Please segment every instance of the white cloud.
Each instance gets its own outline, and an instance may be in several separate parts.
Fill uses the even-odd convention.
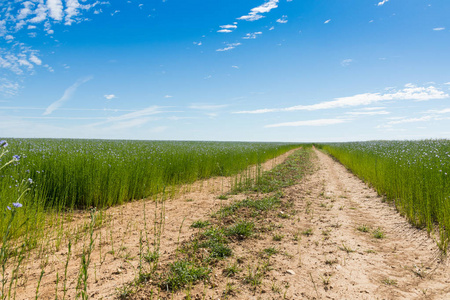
[[[30,61],[37,65],[41,65],[42,63],[42,62],[38,57],[33,54],[31,54],[29,58]]]
[[[174,96],[169,95],[165,95],[164,98],[172,98]]]
[[[243,37],[241,38],[246,39],[256,39],[257,36],[262,34],[262,32],[255,32],[253,33],[248,33]]]
[[[403,89],[396,91],[395,90],[389,93],[370,93],[358,94],[353,96],[336,98],[332,101],[328,101],[310,105],[301,105],[278,109],[261,109],[250,111],[239,111],[234,113],[245,114],[257,114],[273,112],[294,111],[312,111],[326,109],[331,109],[347,107],[370,105],[371,104],[385,101],[406,100],[425,101],[429,100],[449,98],[449,95],[438,89],[433,86],[423,87],[418,87],[408,83]]]
[[[387,123],[390,125],[402,124],[407,123],[420,122],[429,121],[433,119],[433,116],[427,115],[429,116],[425,116],[418,118],[409,118],[395,121],[391,121]]]
[[[355,116],[362,115],[385,115],[390,114],[390,112],[383,110],[379,111],[358,111],[348,112],[345,114],[352,115],[357,115]]]
[[[331,22],[331,19],[327,19],[329,20],[324,21],[324,24],[327,24]]]
[[[48,115],[55,111],[67,101],[71,99],[73,95],[76,91],[78,87],[84,83],[85,83],[93,78],[94,77],[91,76],[80,79],[71,86],[65,90],[65,91],[62,97],[58,100],[49,105],[43,114],[44,115]]]
[[[445,27],[436,27],[438,28],[433,28],[433,31],[441,31],[445,30]]]
[[[239,69],[239,66],[236,66],[235,65],[231,66],[232,68]]]
[[[215,50],[220,52],[224,51],[228,51],[231,50],[240,45],[242,44],[240,43],[230,43],[232,44],[227,44],[227,47],[222,48]]]
[[[0,48],[0,67],[8,70],[12,72],[17,75],[21,75],[28,71],[32,75],[34,72],[34,66],[32,63],[39,65],[43,62],[37,57],[38,51],[29,48],[20,43],[15,43],[12,48],[8,50]]]
[[[108,99],[106,100],[111,100],[117,98],[117,96],[113,94],[107,94],[103,96],[105,97],[104,98]]]
[[[341,61],[341,65],[344,67],[346,67],[350,65],[353,61],[353,59],[345,59]]]
[[[227,105],[217,105],[205,104],[199,103],[195,103],[191,105],[190,104],[189,108],[199,110],[218,110],[224,108],[229,106]]]
[[[288,19],[287,15],[283,15],[282,17],[276,20],[276,22],[283,24],[288,22],[287,17]]]
[[[257,7],[251,9],[250,13],[246,15],[242,16],[237,19],[241,20],[250,21],[254,21],[263,18],[262,14],[270,12],[273,9],[278,7],[278,4],[279,0],[270,0],[265,3]]]
[[[223,33],[231,33],[232,31],[233,30],[225,29],[221,29],[216,32]]]
[[[378,2],[377,6],[381,6],[385,4],[385,3],[389,1],[390,0],[383,0],[379,2]]]
[[[236,29],[237,27],[237,25],[233,25],[235,24],[231,25],[221,25],[220,27],[224,29]]]
[[[151,106],[140,110],[136,111],[119,116],[115,117],[112,117],[108,118],[108,122],[113,122],[129,120],[139,118],[146,117],[152,115],[158,114],[162,112],[158,106]]]
[[[438,110],[429,110],[428,113],[439,114],[443,114],[450,113],[450,108],[444,108],[446,109]]]
[[[61,0],[47,0],[47,6],[49,10],[49,16],[55,20],[60,21],[62,20],[63,16],[63,6]],[[71,0],[67,1],[69,2]]]
[[[20,87],[19,83],[15,82],[13,82],[5,78],[0,78],[0,94],[1,94],[7,97],[13,96],[17,94],[20,88]]]
[[[309,126],[323,126],[339,124],[344,123],[349,121],[350,120],[342,119],[318,119],[314,120],[309,120],[303,121],[289,122],[274,124],[264,126],[265,128],[284,127],[288,127]]]

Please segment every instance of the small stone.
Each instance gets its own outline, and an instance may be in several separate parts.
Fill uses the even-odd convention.
[[[295,272],[292,270],[286,270],[286,273],[291,275],[295,275]]]

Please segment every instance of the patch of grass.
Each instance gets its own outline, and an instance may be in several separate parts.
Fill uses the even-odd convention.
[[[161,284],[161,288],[173,291],[179,290],[180,288],[196,283],[197,281],[204,280],[208,279],[211,271],[209,268],[200,266],[190,261],[186,260],[180,260],[173,263],[169,264],[169,270]]]
[[[387,278],[386,278],[381,281],[381,282],[386,285],[392,286],[396,286],[397,285],[397,281],[393,279]]]
[[[122,300],[129,299],[134,293],[135,295],[135,290],[130,286],[129,285],[125,285],[125,286],[116,289],[117,297]]]
[[[238,290],[236,286],[235,287],[233,283],[227,283],[224,291],[223,294],[226,300],[227,298],[227,296],[233,296],[237,294]]]
[[[214,227],[208,229],[201,234],[201,238],[206,239],[209,241],[211,241],[221,243],[227,243],[228,241],[224,233],[224,230],[221,228]]]
[[[253,230],[255,226],[254,222],[248,221],[241,221],[229,227],[225,230],[225,235],[234,237],[240,240],[250,237],[253,233]]]
[[[262,279],[267,271],[268,271],[270,266],[268,261],[267,261],[263,263],[259,263],[254,266],[249,265],[247,269],[247,273],[244,277],[244,282],[249,284],[254,288],[255,288],[262,283]]]
[[[374,230],[373,233],[373,237],[377,239],[382,239],[386,237],[384,232],[380,229],[382,228],[378,228]]]
[[[225,235],[224,230],[220,228],[211,228],[203,232],[201,236],[204,242],[199,243],[198,248],[205,248],[209,249],[209,257],[215,259],[221,259],[232,255],[232,249],[227,246],[228,240]]]
[[[313,235],[313,230],[310,228],[307,229],[301,232],[302,234],[303,235],[308,237],[312,235]]]
[[[341,248],[340,246],[339,249],[348,253],[351,253],[356,251],[354,250],[348,246],[343,243],[342,244]]]
[[[221,194],[223,195],[219,195],[217,198],[220,200],[227,200],[229,197],[227,195]]]
[[[193,222],[191,225],[192,228],[204,228],[210,225],[211,223],[208,221],[203,221],[200,220]]]
[[[357,229],[358,231],[368,233],[366,232],[370,232],[370,227],[367,225],[365,224],[363,224],[357,227]]]
[[[257,200],[249,199],[245,199],[231,204],[227,206],[222,208],[214,214],[214,216],[225,217],[231,216],[236,214],[236,212],[243,208],[247,208],[254,212],[255,216],[263,212],[271,210],[276,207],[280,205],[281,201],[279,197],[268,197],[261,199]]]
[[[288,214],[282,211],[281,210],[278,214],[278,218],[279,217],[283,219],[289,219],[290,217]]]
[[[241,271],[241,269],[239,268],[237,263],[233,263],[235,264],[230,264],[226,267],[224,268],[222,273],[227,277],[231,277],[236,275],[237,273]]]
[[[148,262],[150,262],[148,263],[154,262],[158,260],[160,255],[158,251],[149,251],[148,253],[144,255],[144,259]]]
[[[280,234],[274,234],[273,236],[273,240],[276,241],[281,241],[284,237],[284,235]]]
[[[263,254],[264,252],[268,257],[269,255],[269,257],[279,253],[279,249],[278,251],[275,247],[268,247],[270,248],[266,248],[263,250]]]
[[[311,150],[307,148],[304,148],[297,151],[286,159],[287,160],[270,171],[266,172],[260,177],[255,180],[248,181],[243,184],[237,186],[233,191],[234,192],[252,191],[260,193],[270,193],[294,184],[303,177],[306,172],[311,169],[311,164],[309,158]]]

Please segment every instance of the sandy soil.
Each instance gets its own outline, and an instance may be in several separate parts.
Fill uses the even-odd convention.
[[[102,220],[101,225],[95,228],[93,235],[94,241],[88,275],[88,294],[91,299],[114,299],[117,294],[117,289],[136,278],[138,274],[140,238],[142,233],[143,248],[153,248],[155,218],[158,223],[161,216],[165,218],[163,235],[161,238],[162,262],[176,249],[180,241],[187,239],[192,234],[187,228],[193,222],[208,215],[224,203],[232,200],[218,200],[218,196],[229,191],[234,184],[258,173],[269,170],[283,161],[295,150],[291,151],[257,166],[253,166],[241,174],[231,177],[216,177],[180,187],[173,194],[164,196],[167,200],[163,208],[152,199],[146,199],[111,208],[97,213],[97,219]],[[87,212],[70,215],[70,220],[62,225],[55,224],[55,228],[62,227],[62,229],[46,230],[48,236],[43,244],[39,245],[36,251],[28,255],[21,267],[16,294],[16,299],[35,299],[37,288],[42,269],[44,271],[39,288],[39,299],[55,299],[56,295],[62,300],[64,293],[64,278],[67,278],[67,285],[66,299],[75,299],[76,291],[80,270],[81,255],[84,249],[88,249],[90,216]],[[69,236],[72,241],[72,247],[66,277],[64,276],[68,253],[68,244]]]
[[[281,218],[270,220],[276,228],[275,232],[246,240],[235,245],[234,256],[221,264],[225,265],[238,260],[242,273],[230,278],[224,277],[220,266],[214,269],[211,282],[207,285],[199,284],[190,292],[194,299],[415,299],[450,299],[450,274],[448,260],[442,258],[433,239],[427,236],[426,232],[414,228],[375,192],[341,165],[319,151],[315,151],[316,172],[305,177],[299,184],[284,189],[285,199],[292,202],[296,214],[287,219]],[[109,209],[105,212],[103,225],[94,231],[95,242],[89,271],[88,288],[90,299],[113,299],[117,296],[116,290],[136,278],[139,261],[139,242],[141,234],[145,244],[147,232],[150,248],[153,240],[154,219],[161,215],[161,204],[157,208],[152,200],[142,200]],[[236,178],[215,178],[186,186],[183,192],[165,203],[165,229],[161,237],[162,263],[170,259],[179,244],[189,239],[197,230],[188,227],[195,221],[206,218],[222,205],[247,196],[239,195],[227,200],[217,200],[218,195],[225,193]],[[56,240],[50,240],[45,255],[33,254],[24,268],[17,294],[17,299],[34,299],[42,262],[46,265],[39,293],[39,299],[55,299],[57,272],[59,277],[58,298],[63,299],[64,268],[68,252],[66,239],[58,251],[54,251]],[[262,249],[274,247],[280,252],[270,258],[270,266],[261,283],[255,290],[242,280],[245,274],[262,262],[260,254]],[[87,234],[83,234],[78,243],[74,244],[68,270],[67,299],[74,298],[80,263],[80,253],[89,241]],[[80,233],[90,217],[85,214],[70,223],[72,229],[77,225]],[[284,160],[285,156],[264,164],[263,169],[269,169]],[[135,299],[148,299],[148,288],[144,288],[135,295]],[[374,229],[378,229],[386,236],[380,240],[373,236]],[[173,295],[173,299],[185,299],[186,291]],[[233,286],[234,292],[224,295],[227,285]],[[273,241],[274,233],[284,236],[281,241]],[[370,232],[362,232],[356,229],[364,224]]]

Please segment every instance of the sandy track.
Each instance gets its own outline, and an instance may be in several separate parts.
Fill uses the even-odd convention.
[[[279,280],[289,282],[288,297],[292,299],[312,299],[316,298],[331,299],[450,299],[450,274],[448,261],[441,258],[435,242],[423,231],[414,228],[389,205],[383,202],[376,192],[330,157],[316,150],[318,170],[301,183],[286,190],[287,195],[301,212],[298,222],[286,222],[283,230],[287,236],[294,231],[312,229],[313,234],[309,237],[303,236],[300,242],[291,241],[279,242],[281,251],[293,254],[293,258],[277,257],[276,268],[271,275]],[[385,234],[385,238],[379,240],[373,236],[373,230],[378,228]],[[363,224],[369,226],[372,231],[364,233],[356,229]],[[292,270],[296,275],[287,274],[285,270]]]

